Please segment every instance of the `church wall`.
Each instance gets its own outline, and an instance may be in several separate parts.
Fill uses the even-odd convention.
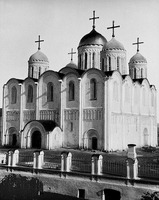
[[[78,147],[79,143],[79,82],[78,78],[75,74],[71,73],[68,73],[63,80],[62,85],[62,103],[63,121],[63,127],[64,133],[63,137],[64,137],[63,145],[66,147]],[[74,95],[72,94],[74,97],[73,99],[70,99],[69,88],[69,84],[72,83],[74,84]]]
[[[141,99],[140,94],[141,87],[138,83],[134,83],[136,84],[133,84],[132,93],[132,114],[138,115],[140,112],[140,103]]]
[[[22,98],[23,104],[23,108],[26,109],[34,109],[35,111],[36,107],[36,99],[37,95],[36,86],[35,82],[31,79],[26,79],[23,84],[23,91],[22,96],[23,100]],[[28,91],[28,87],[30,84],[33,88],[33,100],[32,102],[28,102],[28,94],[29,96]]]
[[[3,119],[3,144],[10,145],[12,144],[12,134],[9,130],[10,128],[14,128],[15,129],[14,133],[15,135],[16,133],[17,140],[17,144],[21,143],[20,142],[18,136],[18,134],[20,130],[20,112],[21,94],[21,85],[19,85],[19,82],[15,79],[10,79],[4,87],[4,95]],[[12,89],[14,86],[16,89],[16,95],[13,95],[15,97],[12,97]],[[14,103],[13,101],[14,98]]]
[[[58,80],[57,74],[56,76],[52,70],[52,73],[49,73],[47,72],[43,74],[39,81],[39,97],[38,95],[39,101],[39,106],[40,108],[38,109],[59,109],[60,107],[60,91],[61,91],[59,79]],[[53,100],[52,102],[47,102],[47,84],[50,82],[52,82],[54,87],[53,90],[54,93]]]
[[[103,77],[97,71],[92,69],[93,70],[87,71],[87,72],[82,78],[82,103],[82,134],[83,132],[82,138],[83,138],[87,137],[85,136],[86,134],[88,138],[88,140],[90,140],[91,134],[90,132],[90,135],[87,135],[88,132],[89,131],[92,129],[96,131],[94,132],[98,132],[96,136],[98,140],[98,149],[102,149],[104,148],[104,144],[103,140],[104,136],[104,122],[103,124],[104,117],[103,119],[104,114],[103,110],[104,104],[104,88]],[[95,79],[96,81],[96,97],[95,99],[91,99],[91,92],[90,81],[91,79]]]
[[[28,78],[27,80],[26,78],[22,86],[22,90],[21,107],[21,129],[23,129],[24,128],[25,124],[32,120],[35,120],[36,118],[36,101],[37,91],[37,87],[34,81],[33,80]],[[28,87],[31,86],[32,86],[33,90],[33,93],[31,94],[28,93],[29,91]]]
[[[109,129],[105,128],[108,132],[109,145],[107,146],[108,150],[121,150],[126,148],[129,143],[133,143],[140,147],[146,145],[146,139],[147,141],[147,145],[156,145],[156,132],[157,134],[156,127],[156,115],[154,109],[152,105],[155,107],[155,91],[154,91],[153,101],[153,105],[152,102],[152,92],[147,81],[144,81],[143,86],[138,84],[139,83],[132,84],[130,77],[126,77],[123,81],[124,84],[120,83],[120,79],[117,75],[117,72],[114,72],[111,78],[107,80],[109,87],[106,89],[109,89],[108,94],[109,92],[109,103],[106,101],[106,106],[109,104],[109,106],[105,108],[108,113],[108,116],[106,112],[105,119],[108,120],[107,117],[110,117],[110,125]],[[146,91],[144,95],[147,99],[145,103],[143,98],[143,87]],[[105,121],[105,126],[108,126],[107,121]],[[117,101],[121,99],[121,105],[119,101]],[[117,87],[119,92],[117,94]],[[120,90],[120,84],[122,84]],[[118,140],[114,140],[115,137]]]
[[[123,80],[122,91],[122,112],[125,113],[129,113],[133,112],[131,110],[132,94],[132,87],[133,89],[132,85],[132,81],[130,77],[128,76]]]
[[[58,77],[55,72],[51,71],[46,71],[41,77],[39,81],[38,88],[38,94],[37,99],[38,97],[38,102],[37,102],[39,106],[38,107],[39,111],[38,109],[39,114],[37,116],[42,120],[53,120],[57,122],[60,126],[60,120],[61,98],[61,94],[60,96],[61,90],[61,84]],[[53,83],[53,101],[48,101],[47,98],[47,85],[49,82]]]
[[[97,73],[96,73],[91,70],[86,73],[82,79],[82,95],[84,98],[83,97],[83,102],[82,104],[83,108],[92,107],[103,107],[104,93],[103,95],[104,85],[103,78],[100,74],[99,76],[99,72]],[[96,89],[97,95],[96,93],[97,97],[96,99],[91,99],[91,94],[90,81],[91,79],[95,79],[96,81],[97,91]]]
[[[109,91],[109,95],[111,100],[110,100],[112,105],[111,108],[112,112],[121,113],[122,109],[122,81],[121,76],[117,71],[115,72],[114,72],[111,80],[110,81],[110,86],[111,90]]]

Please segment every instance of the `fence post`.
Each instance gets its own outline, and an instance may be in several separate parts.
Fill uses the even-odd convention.
[[[37,151],[36,150],[33,154],[33,168],[38,168],[38,162],[39,152]]]
[[[66,154],[66,171],[69,172],[71,171],[72,163],[72,152],[71,154],[70,152]]]
[[[103,156],[99,154],[93,154],[92,157],[92,169],[91,174],[94,175],[94,174],[101,175],[102,174],[103,164]]]
[[[19,150],[15,150],[13,153],[12,158],[12,166],[16,166],[19,161]]]
[[[128,144],[127,160],[127,178],[130,179],[136,179],[138,176],[138,162],[136,152],[136,147],[135,149],[136,145],[134,144]]]
[[[62,171],[65,172],[63,171],[70,172],[72,164],[72,153],[68,152],[65,152],[65,151],[61,153],[61,171]]]
[[[61,170],[62,172],[65,171],[65,159],[64,152],[61,152]]]
[[[8,152],[8,166],[12,166],[12,157],[13,153],[10,149]]]
[[[97,169],[97,173],[98,175],[102,175],[103,171],[103,156],[101,155],[99,155],[97,162],[97,167],[98,165]]]
[[[42,168],[44,161],[44,151],[40,151],[39,155],[38,156],[38,169],[42,169]]]
[[[91,166],[91,173],[93,176],[96,172],[95,168],[96,170],[96,158],[95,154],[92,155]]]

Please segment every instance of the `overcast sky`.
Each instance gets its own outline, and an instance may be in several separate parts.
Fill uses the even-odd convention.
[[[69,53],[72,47],[76,51],[81,38],[92,30],[92,23],[89,19],[93,14],[94,9],[99,18],[96,22],[96,30],[104,36],[109,41],[112,35],[112,31],[107,29],[107,27],[111,26],[114,19],[116,25],[120,25],[120,28],[115,30],[115,38],[123,44],[127,52],[127,64],[136,51],[136,46],[132,45],[137,39],[138,36],[145,44],[140,45],[140,53],[148,60],[148,71],[147,75],[150,83],[156,86],[157,90],[159,90],[159,66],[158,62],[159,58],[159,0],[77,0],[0,0],[0,65],[1,69],[0,78],[0,107],[2,104],[2,91],[3,85],[12,77],[23,79],[27,77],[28,67],[28,61],[30,56],[37,51],[38,45],[34,42],[38,39],[38,35],[41,35],[41,39],[46,40],[41,45],[41,51],[48,57],[50,64],[50,69],[55,71],[67,65],[70,61],[70,57]],[[77,63],[77,53],[74,57],[74,62]]]

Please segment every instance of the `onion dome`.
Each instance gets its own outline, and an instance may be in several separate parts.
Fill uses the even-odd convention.
[[[76,70],[77,66],[72,60],[71,62],[66,65],[66,67],[68,67],[75,68]]]
[[[125,50],[124,46],[113,37],[112,38],[112,39],[104,45],[103,50]]]
[[[131,64],[136,63],[147,63],[147,61],[145,57],[143,56],[138,52],[131,58],[129,63],[133,63]]]
[[[29,63],[38,62],[49,62],[47,56],[45,54],[38,50],[38,51],[31,56],[30,55],[29,62]]]
[[[99,33],[94,29],[89,33],[87,34],[80,40],[79,47],[89,45],[95,45],[104,46],[107,42],[106,38]]]

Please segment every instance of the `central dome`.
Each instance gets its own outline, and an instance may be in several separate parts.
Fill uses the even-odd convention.
[[[38,50],[38,51],[31,56],[30,55],[29,62],[29,63],[36,62],[49,62],[47,56],[45,54]]]
[[[104,46],[107,42],[106,38],[99,33],[94,29],[89,33],[87,34],[80,40],[79,47],[89,45],[95,45]]]

